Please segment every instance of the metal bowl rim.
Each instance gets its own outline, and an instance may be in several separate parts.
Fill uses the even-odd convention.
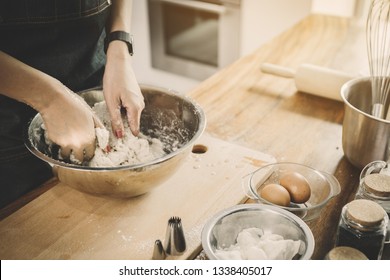
[[[383,119],[378,117],[376,117],[361,110],[352,105],[347,99],[347,97],[345,96],[347,92],[347,88],[349,88],[353,85],[363,82],[371,82],[371,78],[367,76],[363,77],[361,77],[355,78],[346,82],[346,83],[342,85],[341,90],[341,97],[345,105],[346,106],[372,120],[376,121],[390,124],[390,120]]]
[[[141,169],[149,167],[153,168],[154,165],[167,161],[193,145],[204,132],[206,125],[206,119],[204,111],[198,103],[188,96],[183,94],[183,95],[173,90],[161,87],[144,84],[140,84],[141,89],[157,91],[183,99],[193,105],[196,110],[196,112],[199,116],[199,128],[191,139],[180,148],[164,156],[151,161],[139,164],[118,166],[114,167],[94,167],[71,164],[56,160],[46,155],[37,149],[33,145],[29,136],[30,125],[35,119],[41,117],[38,112],[28,124],[25,130],[24,137],[24,143],[28,150],[37,157],[46,161],[53,166],[60,166],[69,169],[92,171],[108,171]],[[80,94],[94,90],[103,90],[100,86],[77,92]]]

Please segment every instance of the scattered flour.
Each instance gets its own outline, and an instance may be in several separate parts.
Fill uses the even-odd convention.
[[[148,138],[141,133],[137,136],[134,136],[131,132],[127,120],[123,119],[123,123],[125,128],[125,133],[123,137],[119,139],[115,137],[111,128],[111,122],[105,102],[104,101],[94,104],[93,110],[101,120],[106,128],[107,129],[96,128],[97,143],[94,158],[89,162],[89,166],[94,167],[114,167],[124,165],[133,165],[148,162],[165,155],[162,142],[156,138]]]
[[[258,228],[248,228],[243,230],[238,234],[236,243],[227,248],[221,249],[217,249],[215,253],[219,259],[230,260],[236,259],[240,260],[292,260],[296,254],[300,252],[302,245],[300,240],[295,241],[289,239],[285,240],[282,236],[268,232],[263,232],[263,230]]]

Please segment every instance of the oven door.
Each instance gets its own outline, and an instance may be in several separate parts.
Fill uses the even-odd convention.
[[[212,0],[195,1],[191,0],[148,0],[151,49],[152,67],[158,69],[198,80],[203,80],[213,74],[219,69],[231,63],[239,57],[240,21],[240,12],[238,4],[226,3],[224,1]]]

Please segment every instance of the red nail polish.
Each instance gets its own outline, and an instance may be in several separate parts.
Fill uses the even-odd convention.
[[[114,133],[116,133],[116,137],[118,138],[122,138],[123,137],[123,133],[122,130],[118,130]]]

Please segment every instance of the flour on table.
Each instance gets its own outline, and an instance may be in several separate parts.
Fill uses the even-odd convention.
[[[89,166],[94,167],[113,167],[125,165],[131,165],[143,163],[151,161],[161,157],[165,154],[162,142],[156,138],[148,138],[141,133],[137,136],[134,136],[131,132],[126,119],[123,119],[124,128],[125,132],[123,138],[117,138],[114,134],[111,128],[111,121],[105,102],[104,101],[94,104],[93,111],[95,112],[106,128],[96,128],[97,143],[94,158],[89,162]]]

